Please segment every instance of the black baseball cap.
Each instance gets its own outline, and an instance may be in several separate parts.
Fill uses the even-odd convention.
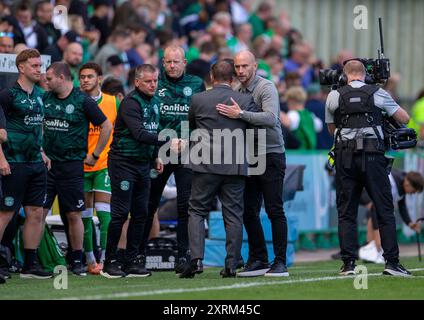
[[[69,42],[80,42],[80,37],[78,33],[72,30],[69,31],[64,34],[64,35]]]
[[[121,58],[117,55],[113,55],[111,56],[107,59],[107,63],[108,63],[112,66],[116,66],[122,64],[123,64],[123,62]]]
[[[93,2],[92,3],[94,8],[95,8],[102,5],[106,6],[111,7],[113,4],[111,0],[93,0]]]

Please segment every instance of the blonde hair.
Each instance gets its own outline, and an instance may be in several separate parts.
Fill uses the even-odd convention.
[[[302,87],[298,86],[294,86],[290,88],[289,88],[286,93],[285,95],[285,99],[288,103],[291,102],[295,102],[300,104],[304,104],[306,102],[307,98],[307,94],[305,90]]]

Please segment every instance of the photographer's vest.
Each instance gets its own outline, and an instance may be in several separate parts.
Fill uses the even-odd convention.
[[[385,149],[384,144],[384,140],[376,126],[383,126],[383,117],[382,110],[375,106],[373,95],[380,88],[372,85],[365,85],[359,88],[354,88],[348,85],[337,89],[340,95],[339,102],[339,108],[335,109],[334,118],[337,131],[335,138],[335,152],[343,152],[344,164],[348,169],[350,166],[352,155],[359,152],[363,154],[366,152],[373,153],[384,153]],[[377,139],[360,136],[350,140],[342,140],[341,133],[342,129],[358,129],[371,127],[376,135]],[[363,169],[365,159],[363,156]]]

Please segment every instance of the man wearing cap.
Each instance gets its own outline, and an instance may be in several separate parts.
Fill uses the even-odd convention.
[[[128,71],[125,68],[124,62],[123,61],[119,55],[111,55],[107,60],[107,66],[105,79],[109,77],[111,77],[119,79],[124,85],[125,86],[127,82]]]
[[[62,61],[64,51],[69,44],[75,42],[80,42],[80,36],[74,31],[70,30],[63,35],[54,43],[46,48],[42,53],[46,55],[50,55],[51,57],[51,63],[59,61]]]

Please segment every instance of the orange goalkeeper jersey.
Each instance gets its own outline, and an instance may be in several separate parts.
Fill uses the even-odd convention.
[[[99,107],[114,127],[117,116],[117,110],[119,106],[119,103],[115,96],[113,96],[102,93],[101,99],[97,102]],[[107,168],[107,164],[108,154],[112,140],[113,136],[113,131],[106,146],[99,156],[99,158],[94,166],[92,167],[84,165],[84,171],[89,172],[98,171]],[[100,126],[94,126],[91,122],[89,126],[88,141],[88,154],[92,153],[94,150],[98,141],[100,133]]]

